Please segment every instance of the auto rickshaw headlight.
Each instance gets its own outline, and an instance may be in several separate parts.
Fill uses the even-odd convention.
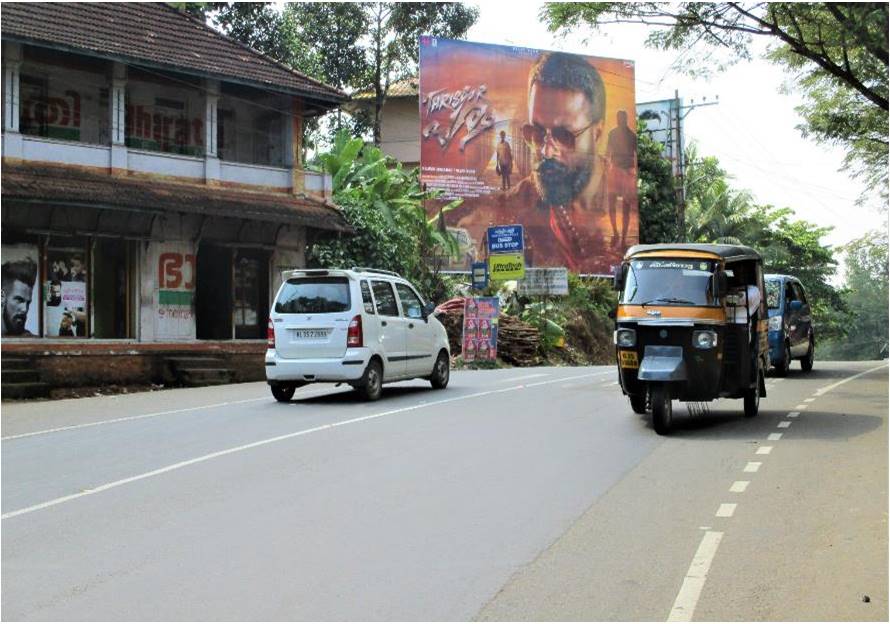
[[[619,347],[634,347],[636,344],[636,333],[634,329],[623,328],[615,331],[614,338],[615,344]]]
[[[768,329],[771,331],[778,331],[782,329],[782,322],[783,318],[780,314],[769,318],[768,325]]]
[[[709,349],[717,346],[717,333],[712,330],[701,330],[693,332],[692,342],[694,346],[699,349]]]

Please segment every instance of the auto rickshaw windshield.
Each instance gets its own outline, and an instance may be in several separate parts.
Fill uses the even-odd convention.
[[[713,275],[716,263],[712,261],[695,259],[670,259],[659,258],[632,260],[630,262],[620,303],[642,305],[654,304],[661,305],[717,305],[713,290]]]

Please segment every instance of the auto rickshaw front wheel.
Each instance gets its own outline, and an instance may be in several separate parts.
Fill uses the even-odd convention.
[[[753,388],[750,388],[745,391],[744,400],[744,416],[750,418],[756,416],[759,410],[760,391],[761,385],[763,382],[763,371],[759,369],[757,382]]]
[[[672,419],[672,406],[670,390],[668,384],[656,384],[650,390],[650,399],[652,411],[653,426],[657,434],[662,435],[667,435],[671,429]]]

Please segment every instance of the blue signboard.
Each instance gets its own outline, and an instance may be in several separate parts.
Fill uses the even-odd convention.
[[[487,231],[488,250],[490,254],[507,253],[514,253],[524,251],[524,238],[522,225],[508,225],[506,226],[499,226],[489,227]]]
[[[472,264],[472,288],[478,290],[483,290],[487,287],[488,283],[487,264],[484,262],[477,262]]]

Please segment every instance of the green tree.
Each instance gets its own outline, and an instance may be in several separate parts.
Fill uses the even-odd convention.
[[[663,156],[661,144],[653,139],[646,131],[644,120],[638,120],[638,130],[637,153],[639,193],[638,191],[640,239],[641,243],[652,243],[671,242],[677,240],[677,216],[676,199],[674,191],[674,180],[670,161]]]
[[[652,27],[647,43],[659,49],[683,49],[693,53],[684,55],[687,70],[700,73],[716,66],[719,70],[740,59],[751,59],[750,44],[755,36],[764,38],[772,44],[766,57],[786,68],[803,93],[806,102],[797,109],[803,117],[802,132],[818,141],[841,145],[847,152],[843,165],[852,175],[862,179],[868,190],[876,191],[887,201],[888,143],[888,5],[884,3],[809,3],[781,2],[731,3],[584,2],[580,3],[549,3],[541,12],[551,31],[569,31],[582,27],[625,22],[646,24]],[[723,63],[710,53],[702,53],[702,46],[727,52]]]

